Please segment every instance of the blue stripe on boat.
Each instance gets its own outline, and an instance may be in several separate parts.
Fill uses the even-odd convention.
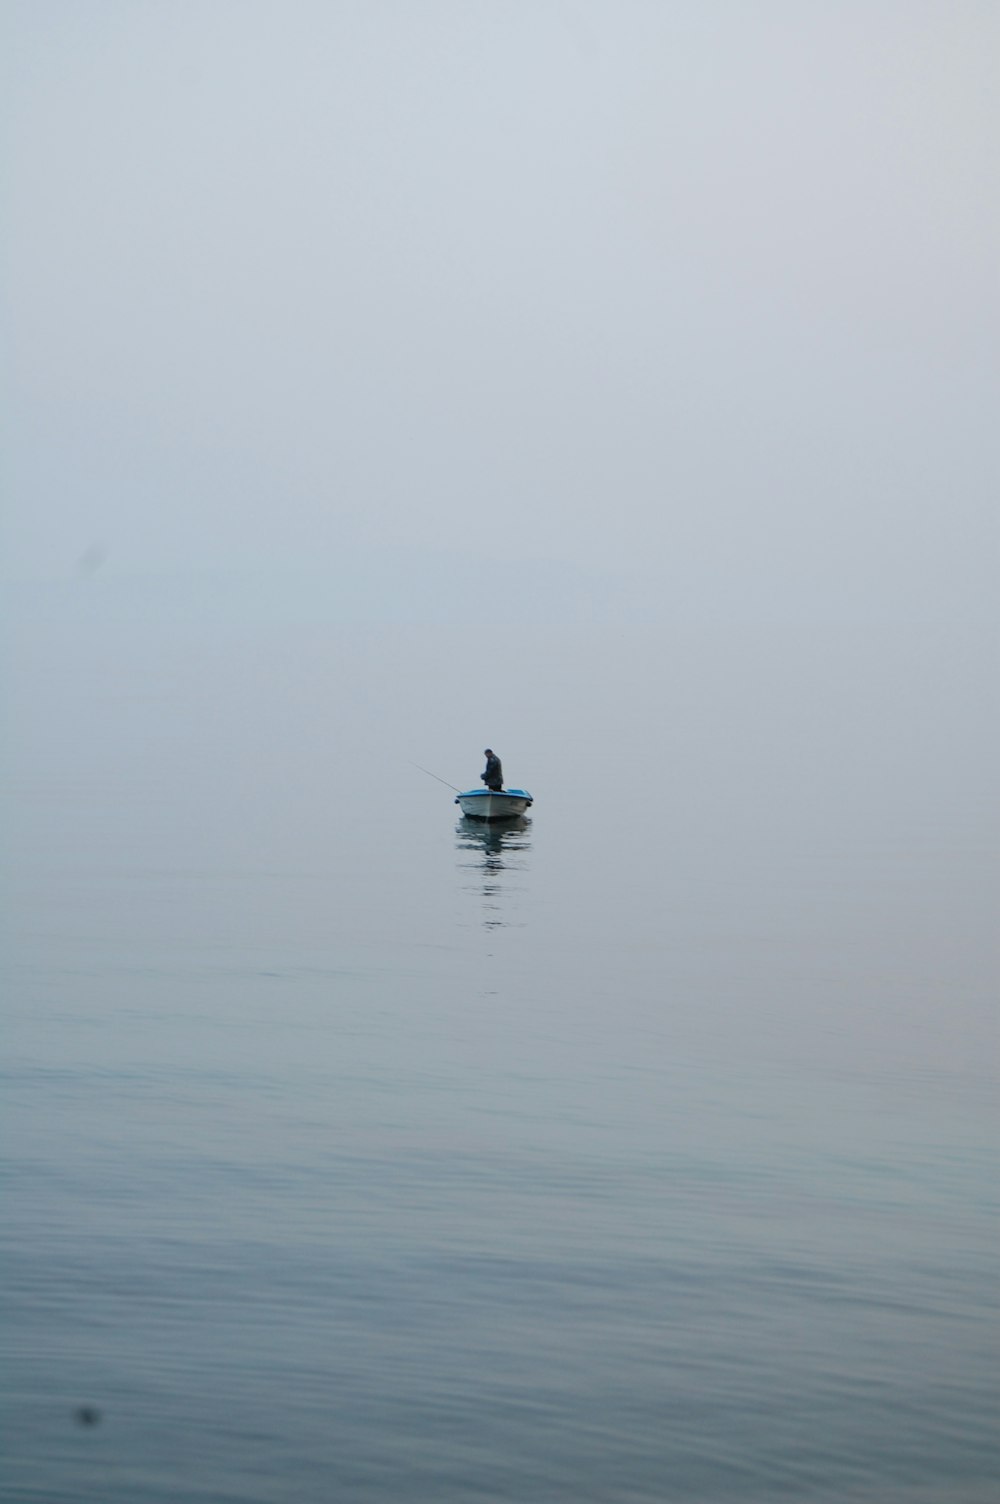
[[[481,798],[488,796],[496,792],[488,789],[475,789],[461,792],[458,797],[462,798],[477,797]],[[521,798],[531,798],[530,794],[526,791],[522,789],[510,788],[506,788],[500,791],[500,795],[506,795]]]

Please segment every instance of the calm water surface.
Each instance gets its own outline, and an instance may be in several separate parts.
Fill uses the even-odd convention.
[[[120,631],[89,621],[26,627],[12,678],[4,1102],[5,1499],[59,1504],[364,1500],[853,1501],[971,1504],[995,1500],[998,1474],[993,912],[997,901],[986,739],[972,712],[976,662],[939,644],[914,658],[902,634],[581,639],[575,632],[509,642],[490,684],[477,681],[475,645],[451,633],[308,630]],[[471,827],[414,759],[461,787],[475,784],[487,743],[537,799],[531,818],[505,832]]]

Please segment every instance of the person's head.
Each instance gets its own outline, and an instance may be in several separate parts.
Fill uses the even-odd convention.
[[[491,748],[484,749],[484,756],[488,757],[492,757],[494,754]]]

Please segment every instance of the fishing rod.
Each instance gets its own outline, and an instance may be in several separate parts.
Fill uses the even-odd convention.
[[[463,792],[458,787],[441,778],[420,765],[408,760],[410,765],[414,767],[448,787],[457,793]]]

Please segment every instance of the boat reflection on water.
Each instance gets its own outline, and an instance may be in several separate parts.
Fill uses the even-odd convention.
[[[460,858],[459,865],[463,873],[475,874],[475,882],[467,880],[462,884],[468,891],[478,891],[483,901],[483,924],[488,930],[526,921],[515,918],[517,898],[524,886],[519,876],[527,870],[527,854],[530,850],[531,818],[522,815],[487,823],[461,817],[456,827],[456,843]]]

